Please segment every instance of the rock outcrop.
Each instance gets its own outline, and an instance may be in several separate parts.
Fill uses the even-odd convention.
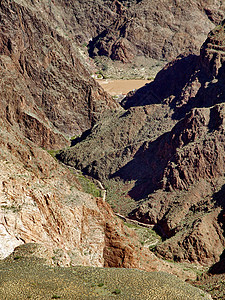
[[[195,272],[182,269],[158,258],[139,242],[138,238],[134,231],[125,225],[123,221],[116,217],[108,203],[101,198],[97,198],[84,192],[76,174],[64,166],[59,164],[48,152],[36,146],[22,136],[10,134],[2,131],[0,137],[1,147],[0,164],[1,168],[0,181],[0,260],[11,254],[11,258],[37,256],[46,260],[49,265],[72,266],[78,265],[100,267],[113,267],[136,268],[148,271],[158,271],[162,270],[176,275],[183,279],[189,278],[196,279]]]
[[[115,216],[109,205],[101,198],[87,193],[82,186],[80,178],[74,169],[69,169],[55,160],[46,149],[64,148],[69,145],[68,137],[81,133],[92,126],[103,114],[110,115],[114,111],[122,111],[110,96],[104,92],[85,69],[76,44],[72,38],[75,33],[66,21],[70,11],[68,6],[68,15],[65,16],[65,11],[60,9],[65,2],[55,1],[50,3],[46,1],[37,2],[29,1],[2,1],[0,11],[1,24],[5,25],[0,28],[0,89],[1,93],[0,120],[0,260],[11,254],[10,259],[16,261],[18,257],[37,256],[46,259],[49,264],[64,266],[75,265],[122,267],[146,270],[164,270],[184,278],[197,276],[192,272],[187,272],[158,258],[140,243],[136,233]]]
[[[0,123],[0,258],[15,261],[26,256],[38,256],[47,260],[48,264],[63,266],[77,265],[105,267],[136,268],[148,271],[164,271],[175,274],[183,279],[196,277],[196,273],[191,270],[186,270],[160,258],[165,257],[179,261],[193,261],[209,265],[217,261],[224,245],[223,228],[223,182],[224,164],[222,156],[223,150],[223,121],[224,117],[223,90],[223,55],[215,56],[206,50],[209,44],[217,45],[213,37],[224,28],[223,23],[204,45],[200,58],[193,56],[187,57],[188,72],[168,89],[165,98],[156,84],[175,67],[176,62],[181,68],[185,59],[180,58],[162,71],[153,84],[145,87],[147,105],[135,105],[133,100],[138,94],[126,99],[127,110],[121,107],[99,86],[85,69],[84,60],[77,46],[106,30],[106,37],[111,34],[107,27],[112,23],[134,5],[138,5],[142,13],[141,1],[123,1],[123,6],[117,1],[91,1],[87,2],[61,1],[13,1],[1,0],[0,15],[1,22],[0,35],[0,90],[1,94]],[[136,199],[138,206],[130,213],[131,217],[155,225],[167,240],[155,248],[158,257],[145,245],[141,244],[135,232],[115,216],[109,204],[102,199],[86,192],[75,170],[62,165],[45,150],[63,148],[69,145],[69,137],[81,134],[80,138],[74,140],[75,148],[58,155],[64,162],[77,167],[99,179],[116,178],[127,183],[129,197]],[[130,19],[126,22],[122,19],[112,29],[119,30],[115,40],[111,40],[112,58],[127,61],[136,55],[137,45],[129,39],[129,27],[132,23]],[[97,13],[90,26],[89,20],[95,11],[99,12],[104,7],[101,19],[97,19]],[[153,55],[150,49],[139,48],[145,55]],[[92,8],[86,18],[82,18],[82,13]],[[211,20],[215,20],[215,14],[208,12]],[[154,99],[149,100],[148,88]],[[207,236],[207,227],[211,228],[211,234]],[[83,7],[81,15],[75,13]],[[205,101],[209,92],[211,100]],[[102,23],[106,16],[108,24]],[[79,28],[86,28],[83,33]]]
[[[224,18],[225,6],[219,1],[194,1],[190,2],[184,1],[176,2],[178,1],[163,1],[159,0],[155,1],[141,0],[143,1],[102,1],[103,6],[108,6],[114,14],[114,18],[111,18],[110,24],[96,36],[92,40],[89,45],[91,55],[104,55],[125,62],[131,61],[132,57],[143,55],[152,57],[158,59],[165,59],[168,61],[175,58],[178,54],[198,54],[200,47],[210,30]]]
[[[202,47],[200,56],[191,55],[186,57],[180,57],[166,66],[156,77],[155,81],[138,90],[135,94],[130,94],[122,103],[126,110],[112,114],[95,125],[86,137],[70,149],[61,152],[58,157],[68,164],[80,168],[85,172],[102,180],[115,180],[123,182],[129,196],[136,200],[136,209],[127,212],[131,217],[156,226],[166,240],[156,247],[156,252],[160,255],[178,261],[188,261],[199,262],[206,265],[211,265],[219,260],[220,255],[223,251],[225,243],[224,230],[224,222],[221,217],[224,213],[224,200],[222,196],[224,189],[224,155],[225,151],[224,136],[224,121],[225,117],[224,94],[224,33],[225,23],[223,22],[211,32]],[[97,146],[101,141],[101,149]]]
[[[43,149],[62,148],[69,144],[68,137],[82,132],[93,124],[105,110],[109,110],[118,106],[90,76],[82,64],[76,45],[67,34],[64,16],[59,14],[57,5],[46,1],[39,3],[31,1],[1,1],[0,16],[2,25],[0,32],[1,103],[0,108],[0,162],[1,166],[0,183],[0,258],[4,258],[12,252],[16,246],[26,243],[39,243],[45,246],[50,252],[54,253],[56,263],[61,265],[76,264],[103,266],[108,261],[103,256],[106,245],[105,223],[115,222],[115,217],[109,206],[103,201],[83,192],[77,177],[64,167],[60,165]],[[107,238],[112,237],[108,233]],[[130,265],[138,263],[134,261]]]
[[[194,1],[190,2],[184,1],[166,1],[159,0],[150,2],[147,0],[135,1],[112,1],[106,0],[76,1],[68,0],[70,1],[55,0],[54,2],[45,1],[35,7],[47,12],[46,15],[52,25],[54,17],[55,27],[60,28],[73,40],[74,40],[82,46],[89,44],[90,54],[94,56],[97,55],[105,55],[117,60],[128,62],[137,56],[143,56],[152,57],[160,60],[164,59],[168,61],[175,58],[178,54],[199,54],[199,50],[209,31],[224,18],[225,6],[220,0]],[[26,2],[28,7],[30,2]]]
[[[49,2],[34,3],[30,1],[23,2],[7,1],[1,1],[1,18],[0,41],[1,93],[2,97],[1,104],[1,118],[6,119],[11,125],[15,124],[23,131],[24,135],[40,146],[47,148],[53,147],[60,148],[67,143],[62,134],[69,137],[80,134],[91,126],[108,107],[115,108],[116,104],[90,76],[82,64],[78,49],[73,38],[73,33],[66,30],[65,15],[59,13],[59,7],[52,2],[49,8]]]

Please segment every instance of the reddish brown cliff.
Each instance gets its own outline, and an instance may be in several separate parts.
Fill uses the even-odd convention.
[[[166,240],[155,248],[158,254],[179,261],[192,261],[210,265],[218,260],[225,244],[224,233],[224,222],[220,217],[224,210],[223,188],[225,167],[224,162],[224,95],[225,91],[224,86],[224,21],[210,33],[208,38],[202,47],[200,56],[180,57],[166,66],[156,77],[155,81],[144,87],[124,100],[123,105],[128,110],[118,112],[109,116],[93,127],[88,136],[69,150],[61,152],[59,156],[66,163],[80,168],[84,171],[102,180],[118,180],[124,184],[124,190],[128,190],[128,195],[136,201],[136,209],[127,212],[131,217],[156,226]],[[97,146],[101,140],[101,149]]]
[[[68,137],[79,134],[90,127],[108,107],[117,107],[113,101],[90,76],[83,66],[79,57],[79,52],[73,39],[73,32],[69,33],[65,26],[65,15],[58,14],[59,7],[55,4],[48,5],[48,0],[40,3],[27,2],[1,1],[0,51],[1,67],[1,118],[5,119],[12,125],[16,124],[25,135],[39,145],[46,148],[55,147],[59,148],[66,144],[66,140],[62,134]]]
[[[69,35],[64,11],[60,11],[59,1],[50,2],[16,1],[9,2],[2,0],[0,11],[1,25],[0,30],[0,89],[1,93],[0,122],[0,259],[4,258],[14,251],[13,257],[32,255],[37,255],[47,259],[48,263],[63,266],[74,265],[107,266],[133,268],[148,270],[163,270],[177,274],[183,278],[196,276],[191,272],[184,273],[179,268],[172,266],[158,258],[139,242],[137,235],[115,216],[110,206],[99,197],[95,197],[85,192],[74,169],[68,169],[56,161],[44,148],[60,148],[68,145],[68,137],[82,132],[93,124],[105,113],[111,114],[114,109],[121,111],[111,97],[105,93],[84,68],[75,43],[72,39],[74,31]]]

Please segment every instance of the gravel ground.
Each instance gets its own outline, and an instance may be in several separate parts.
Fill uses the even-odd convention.
[[[15,259],[0,261],[0,299],[100,299],[149,299],[153,300],[164,299],[183,300],[188,299],[192,300],[197,299],[211,299],[209,295],[205,294],[203,291],[188,284],[171,275],[161,272],[146,272],[133,269],[100,268],[86,267],[55,268],[45,265],[43,260],[34,258],[13,257]]]

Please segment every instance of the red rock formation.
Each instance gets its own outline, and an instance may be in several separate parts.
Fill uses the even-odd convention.
[[[155,225],[167,240],[156,248],[161,255],[181,261],[188,260],[209,265],[218,261],[225,243],[223,225],[219,217],[224,211],[224,200],[221,195],[223,191],[225,167],[224,160],[225,147],[224,140],[224,97],[225,93],[224,84],[224,62],[223,58],[224,28],[224,22],[217,27],[210,33],[208,38],[202,47],[200,56],[180,57],[166,66],[156,77],[155,81],[144,87],[124,100],[123,105],[128,110],[112,115],[94,126],[87,137],[68,151],[62,151],[59,157],[67,163],[78,167],[90,174],[103,180],[114,178],[124,183],[128,191],[128,195],[137,200],[137,208],[130,213],[130,217]],[[101,151],[95,143],[101,139]]]
[[[107,266],[114,267],[137,268],[150,271],[155,270],[163,270],[177,275],[184,279],[189,278],[195,279],[195,274],[191,272],[184,272],[179,268],[163,261],[141,245],[136,234],[115,216],[110,206],[100,198],[96,198],[83,192],[76,175],[53,159],[47,152],[35,146],[32,142],[24,141],[24,137],[1,132],[0,140],[1,144],[0,166],[1,168],[0,183],[0,259],[5,258],[14,251],[11,257],[26,256],[36,256],[46,259],[49,264],[64,266],[77,265],[96,266],[100,267]]]
[[[109,106],[113,108],[117,106],[114,102],[90,76],[80,61],[78,50],[71,38],[65,28],[65,22],[60,19],[66,17],[63,15],[59,16],[56,4],[52,3],[51,14],[46,0],[41,3],[24,2],[19,3],[13,2],[1,1],[1,22],[5,25],[0,28],[1,79],[2,111],[0,116],[12,124],[17,124],[26,136],[42,147],[50,148],[51,147],[60,148],[68,142],[63,135],[72,136],[79,134],[90,127]]]
[[[110,98],[90,76],[80,61],[76,46],[66,34],[62,25],[58,30],[56,25],[60,17],[57,13],[56,6],[52,5],[50,13],[45,1],[41,3],[1,1],[0,17],[3,25],[0,30],[0,49],[1,87],[0,124],[1,128],[0,137],[0,162],[1,166],[0,183],[0,224],[1,238],[0,257],[3,258],[10,254],[16,246],[26,243],[39,243],[45,246],[51,253],[61,253],[56,260],[58,264],[80,264],[98,266],[104,266],[103,252],[105,245],[105,225],[107,217],[109,223],[114,221],[115,217],[107,204],[83,192],[76,176],[72,175],[70,171],[60,165],[44,150],[38,147],[51,148],[60,148],[68,145],[68,141],[64,134],[70,135],[79,133],[88,128],[107,108],[116,108],[117,104]]]
[[[73,265],[108,266],[134,268],[149,270],[166,270],[183,276],[182,271],[157,258],[149,250],[142,247],[135,233],[116,217],[108,204],[102,200],[84,192],[74,171],[68,169],[56,161],[44,148],[58,148],[68,146],[68,140],[64,135],[79,133],[91,126],[106,110],[110,111],[118,106],[99,86],[89,75],[80,61],[76,46],[67,35],[65,15],[60,15],[55,1],[48,7],[48,1],[36,2],[30,1],[22,2],[1,0],[0,17],[3,25],[0,29],[0,89],[1,93],[0,120],[0,259],[4,258],[14,251],[13,255],[37,255],[46,259],[51,264],[66,266]],[[186,272],[185,277],[195,277],[191,272]]]

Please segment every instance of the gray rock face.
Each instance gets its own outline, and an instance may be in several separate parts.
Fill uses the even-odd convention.
[[[61,19],[57,20],[58,24],[64,22],[63,26],[80,45],[89,44],[91,56],[103,55],[125,62],[129,62],[137,56],[143,55],[159,59],[165,59],[168,61],[175,58],[178,54],[199,54],[199,50],[207,35],[210,30],[223,19],[225,10],[224,4],[218,0],[196,1],[166,1],[159,0],[153,1],[146,0],[138,1],[116,1],[102,0],[92,1],[65,1],[57,0],[49,7],[54,15],[57,10],[62,15]]]

